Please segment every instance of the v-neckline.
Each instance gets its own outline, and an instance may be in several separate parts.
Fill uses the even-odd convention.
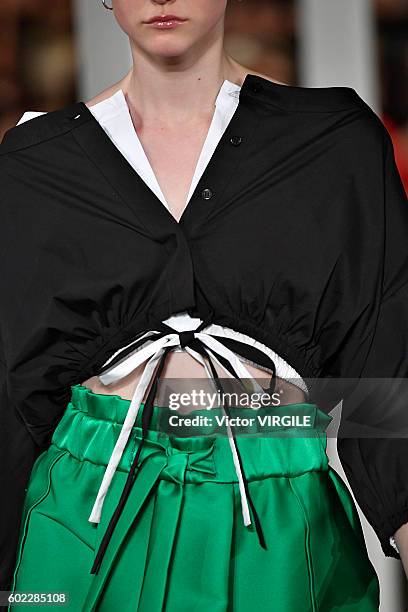
[[[236,109],[237,101],[226,98],[235,92],[239,93],[240,87],[226,78],[220,87],[214,103],[213,114],[208,128],[192,174],[182,212],[178,220],[174,216],[143,145],[134,125],[125,94],[121,88],[110,97],[90,107],[91,112],[109,135],[110,127],[113,121],[115,129],[125,128],[127,135],[126,139],[118,139],[121,146],[112,138],[113,142],[125,158],[167,209],[175,219],[179,223],[184,212],[190,202],[194,191],[191,186],[197,182],[197,175],[202,173],[200,169],[204,155],[207,151],[208,143],[213,136],[217,123],[220,119],[221,108],[227,107],[232,116]]]
[[[249,140],[260,120],[256,98],[257,92],[262,90],[260,83],[266,80],[248,72],[241,86],[237,107],[227,127],[223,133],[190,198],[189,202],[178,221],[136,171],[113,142],[85,103],[80,100],[75,107],[82,119],[71,133],[89,158],[100,170],[108,182],[143,226],[148,234],[168,235],[169,231],[188,234],[202,224],[222,196],[224,189],[228,187],[230,177],[247,150]]]

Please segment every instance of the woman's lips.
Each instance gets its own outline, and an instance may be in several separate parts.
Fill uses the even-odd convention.
[[[179,26],[187,20],[181,18],[173,17],[166,17],[162,19],[160,17],[145,24],[159,29],[170,29]]]

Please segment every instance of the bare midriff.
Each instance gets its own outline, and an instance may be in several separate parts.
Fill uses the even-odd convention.
[[[167,356],[165,364],[159,379],[167,378],[170,379],[193,379],[208,378],[204,367],[185,352],[172,352]],[[108,385],[104,385],[96,375],[82,382],[82,385],[87,387],[95,393],[118,395],[125,399],[131,400],[137,385],[143,372],[145,364],[141,364],[131,373],[127,377],[120,380],[119,382]],[[279,393],[280,401],[282,405],[305,402],[306,398],[302,389],[284,379],[277,377],[275,389]],[[271,374],[261,369],[245,363],[245,366],[249,372],[264,388],[268,387],[271,380]],[[226,378],[228,376],[222,368],[215,364],[215,367],[220,377]]]

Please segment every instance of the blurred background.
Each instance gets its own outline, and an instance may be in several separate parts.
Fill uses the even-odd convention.
[[[234,58],[250,68],[289,85],[313,87],[326,86],[352,86],[380,117],[392,136],[398,168],[408,194],[408,0],[241,0],[230,0],[227,13],[226,30],[226,49]],[[132,65],[128,40],[118,27],[111,12],[104,9],[100,0],[1,0],[0,21],[0,141],[5,130],[16,124],[24,112],[30,110],[49,111],[79,100],[85,101],[121,78]],[[384,557],[374,533],[359,510],[370,557],[380,577],[381,591],[381,612],[403,612],[407,610],[407,584],[399,561]],[[328,452],[331,464],[348,484],[338,459],[334,438],[328,437]]]

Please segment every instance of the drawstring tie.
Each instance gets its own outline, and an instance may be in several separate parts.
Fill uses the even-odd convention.
[[[152,384],[145,402],[142,417],[142,437],[119,500],[101,542],[90,571],[91,575],[97,573],[115,527],[126,502],[136,477],[136,469],[144,441],[147,435],[157,391],[158,382],[168,354],[177,347],[181,347],[204,366],[208,377],[213,380],[222,399],[221,405],[226,415],[230,417],[229,407],[225,404],[223,387],[213,363],[213,359],[232,377],[242,384],[241,378],[249,379],[253,389],[262,393],[274,393],[277,372],[273,361],[264,351],[234,339],[212,335],[204,331],[213,321],[213,310],[210,314],[196,329],[180,332],[151,316],[155,328],[145,333],[134,341],[114,353],[104,364],[98,375],[103,384],[109,384],[121,380],[141,364],[147,361],[145,368],[134,393],[120,433],[105,471],[95,502],[88,520],[99,524],[104,500],[136,420],[139,408],[150,382]],[[262,548],[267,549],[260,521],[250,494],[238,446],[231,426],[227,423],[227,432],[239,486],[244,526],[251,525],[251,509],[259,542]],[[271,384],[268,389],[262,389],[239,358],[250,359],[268,368],[272,373]]]

